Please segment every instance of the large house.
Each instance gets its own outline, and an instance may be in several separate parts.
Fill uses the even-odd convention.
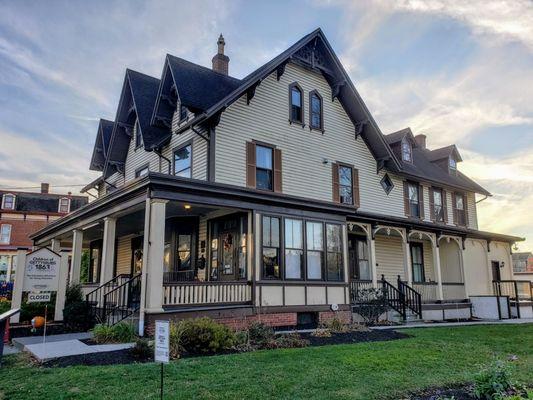
[[[347,320],[352,317],[352,307],[362,288],[385,287],[392,307],[405,317],[407,311],[431,319],[470,317],[472,297],[494,295],[493,281],[513,280],[511,245],[522,238],[479,230],[475,203],[491,193],[460,172],[461,154],[455,145],[434,149],[427,148],[425,135],[415,135],[409,128],[383,135],[322,31],[317,29],[241,80],[231,77],[222,34],[210,69],[167,54],[160,79],[127,69],[115,119],[100,121],[90,167],[101,174],[83,190],[98,193],[98,199],[34,234],[35,245],[48,246],[52,240],[72,243],[71,281],[78,282],[82,249],[90,249],[89,281],[84,283],[89,302],[100,312],[100,317],[112,322],[138,313],[141,333],[157,319],[174,319],[207,315],[234,326],[258,319],[275,326],[305,324],[337,317]]]
[[[31,249],[33,245],[30,235],[49,224],[88,203],[88,198],[84,196],[77,196],[70,194],[57,194],[49,193],[49,183],[41,183],[41,192],[28,192],[0,189],[0,281],[10,281],[14,279],[14,273],[16,269],[16,255],[18,249]]]

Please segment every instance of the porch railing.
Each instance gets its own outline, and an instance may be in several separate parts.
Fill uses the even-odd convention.
[[[372,281],[370,280],[354,280],[350,281],[350,293],[351,303],[354,304],[356,303],[360,296],[361,291],[364,290],[370,289],[374,286],[372,286]]]
[[[127,274],[122,274],[116,276],[90,292],[86,296],[86,301],[88,306],[91,311],[92,316],[99,320],[103,320],[104,316],[104,312],[103,308],[104,298],[105,294],[111,291],[117,287],[128,281],[131,277]]]
[[[177,282],[173,283],[163,283],[163,304],[169,306],[181,306],[192,305],[196,306],[203,305],[230,305],[251,303],[252,299],[252,287],[250,282]]]
[[[437,292],[437,282],[413,282],[412,286],[419,294],[420,292],[422,302],[432,302],[438,299]]]
[[[465,300],[467,297],[464,283],[458,282],[443,282],[443,294],[444,300]]]
[[[103,322],[110,326],[115,324],[132,315],[139,310],[140,306],[141,286],[141,274],[139,274],[127,280],[105,294],[103,298]]]
[[[187,270],[185,271],[168,271],[164,272],[164,283],[181,282],[190,282],[195,280],[195,271],[193,270]]]
[[[533,301],[533,286],[530,281],[520,280],[503,280],[501,281],[493,281],[493,287],[495,295],[500,296],[508,296],[511,302],[510,306],[515,308],[516,317],[521,318],[520,302],[529,302]]]
[[[409,309],[421,318],[422,318],[422,303],[421,294],[411,287],[406,283],[402,281],[400,276],[398,274],[397,281],[398,288],[402,295],[404,302]]]

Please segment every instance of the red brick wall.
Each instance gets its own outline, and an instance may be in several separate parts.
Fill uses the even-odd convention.
[[[30,235],[41,229],[49,223],[46,220],[42,221],[29,220],[23,221],[25,220],[0,219],[0,224],[7,224],[11,225],[11,237],[10,242],[8,246],[13,247],[31,247],[33,243],[29,238],[29,234]],[[0,245],[0,249],[4,246]]]
[[[339,319],[343,323],[347,324],[351,323],[352,315],[353,314],[349,311],[339,311],[335,312],[331,311],[327,311],[323,312],[319,312],[319,322],[322,323],[326,323],[334,319],[335,318]]]

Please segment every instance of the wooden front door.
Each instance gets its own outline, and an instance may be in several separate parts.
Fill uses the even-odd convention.
[[[142,272],[143,260],[143,248],[144,240],[143,236],[139,236],[131,239],[131,276],[134,276]]]
[[[349,263],[350,273],[350,280],[371,280],[371,274],[369,258],[368,243],[366,237],[361,237],[354,235],[350,235],[348,242]]]
[[[245,214],[233,214],[229,216],[211,221],[210,228],[210,280],[215,281],[232,281],[246,279],[247,275],[246,251],[247,229],[247,218]]]

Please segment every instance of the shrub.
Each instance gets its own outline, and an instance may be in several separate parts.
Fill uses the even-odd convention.
[[[94,340],[98,343],[125,343],[132,342],[135,337],[135,331],[133,325],[123,322],[121,322],[115,325],[109,326],[100,324],[96,325],[93,329]]]
[[[179,358],[184,351],[182,344],[182,339],[184,331],[184,325],[179,322],[170,324],[169,341],[169,346],[170,358],[175,359]]]
[[[270,349],[289,348],[298,348],[307,347],[310,343],[308,340],[304,339],[297,333],[291,333],[289,334],[284,334],[280,335],[266,345],[266,348]]]
[[[178,326],[174,328],[174,336],[176,336],[174,346],[178,353],[182,353],[180,350],[193,354],[210,354],[220,352],[231,348],[235,342],[235,335],[233,331],[227,327],[214,321],[210,318],[204,317],[205,318],[187,319],[177,322]]]
[[[11,309],[11,301],[4,297],[0,297],[0,314],[1,314]]]
[[[269,342],[273,340],[275,335],[273,329],[269,326],[259,322],[255,322],[250,324],[247,330],[248,334],[249,342],[253,345],[260,347],[262,347]]]
[[[487,400],[500,400],[504,395],[511,394],[510,392],[513,388],[508,369],[503,363],[498,362],[481,372],[474,378],[473,394],[476,399]]]
[[[63,310],[63,321],[67,330],[74,331],[86,331],[94,326],[94,319],[91,314],[90,308],[85,301],[81,287],[82,286],[78,284],[77,284],[67,286],[65,298],[65,306]]]
[[[329,330],[334,333],[344,333],[348,331],[350,326],[344,323],[340,320],[340,319],[335,316],[334,318],[330,320],[323,324],[325,328]]]
[[[144,360],[149,359],[152,357],[153,353],[153,347],[147,339],[139,338],[135,341],[135,345],[131,350],[132,353],[136,358]]]
[[[29,303],[23,302],[21,306],[20,319],[21,322],[30,322],[34,317],[39,316],[44,317],[46,312],[47,322],[53,321],[54,317],[55,303],[55,294],[52,295],[53,302],[47,303]]]
[[[389,309],[385,295],[381,289],[370,288],[368,289],[363,289],[359,291],[356,306],[356,311],[362,318],[366,325],[374,325],[378,323],[379,317]]]
[[[325,338],[333,336],[329,328],[318,328],[311,333],[311,336],[316,337],[320,337]]]

